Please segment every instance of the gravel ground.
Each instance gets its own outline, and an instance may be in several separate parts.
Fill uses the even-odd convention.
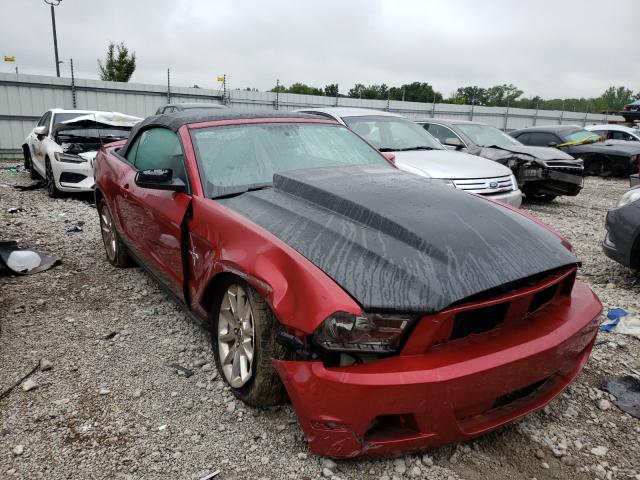
[[[198,479],[219,469],[221,479],[249,478],[298,479],[328,478],[379,479],[404,478],[453,479],[583,479],[640,478],[640,422],[617,409],[609,395],[598,389],[603,374],[626,375],[634,368],[640,370],[640,340],[616,334],[602,334],[585,369],[571,388],[542,411],[474,441],[399,458],[384,460],[331,461],[310,454],[290,405],[261,411],[238,403],[217,376],[207,335],[172,304],[147,275],[138,268],[119,270],[109,265],[103,253],[96,213],[89,196],[50,200],[43,190],[20,192],[10,186],[30,183],[27,172],[11,173],[4,162],[0,174],[0,236],[63,258],[61,264],[46,272],[26,277],[0,275],[0,393],[37,366],[30,378],[36,387],[26,392],[20,385],[0,400],[0,478],[165,478]],[[562,198],[550,204],[529,204],[524,207],[568,237],[584,264],[579,274],[598,294],[606,308],[618,306],[640,315],[640,286],[632,286],[633,274],[605,257],[600,249],[604,214],[626,188],[627,180],[588,178],[583,192],[576,198]],[[170,365],[176,363],[195,372],[189,379]],[[66,233],[78,221],[85,222],[82,232]],[[19,206],[26,210],[12,215],[6,209]]]

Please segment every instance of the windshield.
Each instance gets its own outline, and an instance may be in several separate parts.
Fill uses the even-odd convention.
[[[457,124],[456,126],[477,145],[482,147],[499,146],[508,146],[521,145],[521,143],[498,129],[489,125],[469,124]]]
[[[73,119],[78,117],[85,116],[91,113],[92,112],[79,112],[75,113],[56,113],[54,117],[54,120],[53,125]]]
[[[562,136],[563,141],[568,142],[574,142],[585,143],[596,142],[601,140],[600,136],[596,133],[585,130],[577,130],[570,133],[563,133]]]
[[[253,188],[271,185],[274,174],[298,169],[363,165],[385,166],[392,168],[386,160],[376,151],[343,126],[314,123],[261,123],[193,129],[191,135],[206,196],[211,198],[246,191]]]
[[[356,116],[352,117],[343,117],[344,122],[356,133],[365,139],[381,151],[392,151],[430,149],[440,150],[444,148],[436,139],[419,125],[399,117],[387,116]]]
[[[108,137],[112,138],[114,137],[123,139],[128,137],[130,133],[130,127],[122,128],[107,127],[105,128],[88,128],[66,129],[58,132],[57,136],[60,138],[67,138],[71,137],[82,138],[103,138]]]

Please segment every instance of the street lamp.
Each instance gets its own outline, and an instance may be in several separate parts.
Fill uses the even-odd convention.
[[[57,36],[56,31],[55,16],[54,7],[59,5],[62,0],[44,0],[45,3],[50,5],[52,24],[53,35],[54,45],[55,59],[56,71],[57,77],[60,77],[60,70],[59,65],[63,62],[59,61],[57,43]]]

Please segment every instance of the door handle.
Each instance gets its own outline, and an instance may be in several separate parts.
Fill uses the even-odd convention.
[[[120,187],[120,190],[122,195],[124,198],[128,198],[129,192],[129,185],[128,183]]]

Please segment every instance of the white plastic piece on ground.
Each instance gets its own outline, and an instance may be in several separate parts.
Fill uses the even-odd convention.
[[[22,272],[29,271],[41,265],[41,258],[39,254],[30,250],[14,250],[9,256],[6,263],[9,268],[15,271]]]
[[[629,315],[621,318],[614,332],[620,334],[624,334],[633,336],[640,339],[640,317],[633,315]]]

